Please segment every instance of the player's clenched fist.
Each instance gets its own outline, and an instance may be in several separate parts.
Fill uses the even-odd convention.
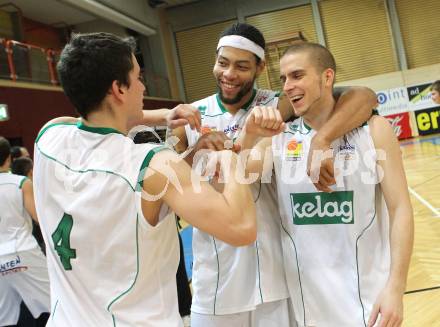
[[[273,107],[255,106],[247,118],[245,123],[245,127],[246,133],[250,134],[254,134],[263,137],[270,137],[278,134],[282,132],[285,128],[285,124],[278,109]]]

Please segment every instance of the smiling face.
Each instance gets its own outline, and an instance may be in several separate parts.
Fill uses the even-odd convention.
[[[217,84],[221,101],[226,104],[238,104],[242,99],[251,94],[255,80],[261,72],[264,67],[264,61],[257,64],[256,59],[254,54],[248,51],[236,48],[226,46],[221,48],[220,48],[217,54],[216,61],[213,71]]]
[[[334,73],[331,69],[326,69],[324,72],[320,73],[313,63],[307,51],[302,51],[282,56],[280,63],[280,77],[283,87],[283,91],[289,99],[297,116],[302,116],[306,114],[313,105],[319,104],[321,99],[330,92],[331,93],[333,81]],[[329,72],[332,79],[328,79]]]

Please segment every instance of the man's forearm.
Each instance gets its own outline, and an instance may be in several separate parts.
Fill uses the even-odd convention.
[[[376,94],[370,89],[363,87],[350,87],[343,92],[338,99],[336,104],[334,113],[327,123],[321,128],[317,134],[317,137],[326,142],[329,143],[365,123],[371,116],[373,108],[375,108],[377,104]]]
[[[240,148],[240,150],[244,150],[251,149],[255,146],[260,138],[258,135],[247,133],[245,128],[244,128],[237,138],[234,143],[238,145]]]
[[[151,110],[143,110],[143,117],[141,122],[139,123],[148,126],[166,126],[167,124],[167,115],[169,114],[170,110],[171,109],[155,109]]]
[[[414,229],[411,208],[397,208],[394,213],[390,212],[390,213],[394,218],[390,220],[390,244],[391,262],[390,273],[388,282],[397,290],[403,294],[405,290],[411,255],[413,246],[414,234]],[[400,217],[397,220],[396,217]]]

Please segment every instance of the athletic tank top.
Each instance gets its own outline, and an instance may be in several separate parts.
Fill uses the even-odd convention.
[[[22,185],[26,181],[26,177],[8,173],[0,173],[0,255],[6,255],[13,254],[17,252],[29,250],[39,246],[32,234],[32,221],[30,215],[25,209],[22,189]]]
[[[284,273],[280,235],[280,218],[277,207],[276,186],[274,175],[263,183],[258,182],[251,185],[257,212],[257,241],[250,246],[235,247],[225,243],[195,228],[193,232],[193,275],[192,279],[193,295],[192,311],[203,314],[230,314],[252,310],[259,304],[284,299],[288,297],[287,287]],[[277,106],[279,96],[276,92],[265,90],[254,90],[251,98],[247,104],[234,115],[230,114],[220,101],[218,95],[213,95],[192,104],[200,109],[202,116],[202,134],[211,131],[223,131],[230,139],[235,139],[241,130],[250,111],[255,106]],[[201,134],[185,126],[189,146],[194,146]]]
[[[93,128],[80,124],[54,124],[44,129],[36,139],[34,176],[36,204],[41,223],[41,228],[46,242],[48,267],[51,284],[51,315],[47,326],[168,326],[182,326],[177,304],[176,275],[179,258],[179,249],[176,224],[166,205],[162,205],[159,224],[154,227],[147,222],[142,214],[140,193],[144,172],[153,156],[164,147],[150,144],[134,144],[132,140],[112,128]]]
[[[374,303],[379,293],[385,285],[389,274],[390,263],[389,232],[389,221],[385,203],[378,181],[379,175],[376,165],[377,155],[368,125],[355,129],[332,143],[336,166],[342,172],[332,193],[318,192],[306,174],[307,158],[311,140],[315,133],[304,122],[301,117],[286,125],[285,132],[273,137],[272,144],[275,170],[278,183],[278,196],[283,228],[282,237],[287,280],[296,318],[300,326],[316,326],[341,327],[366,326]]]

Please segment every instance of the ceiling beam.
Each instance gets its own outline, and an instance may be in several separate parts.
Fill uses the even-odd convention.
[[[100,3],[96,1],[90,0],[56,0],[58,1],[84,11],[92,14],[96,16],[124,27],[129,28],[141,34],[146,36],[150,36],[156,34],[156,29],[153,28],[133,18],[119,12]]]

